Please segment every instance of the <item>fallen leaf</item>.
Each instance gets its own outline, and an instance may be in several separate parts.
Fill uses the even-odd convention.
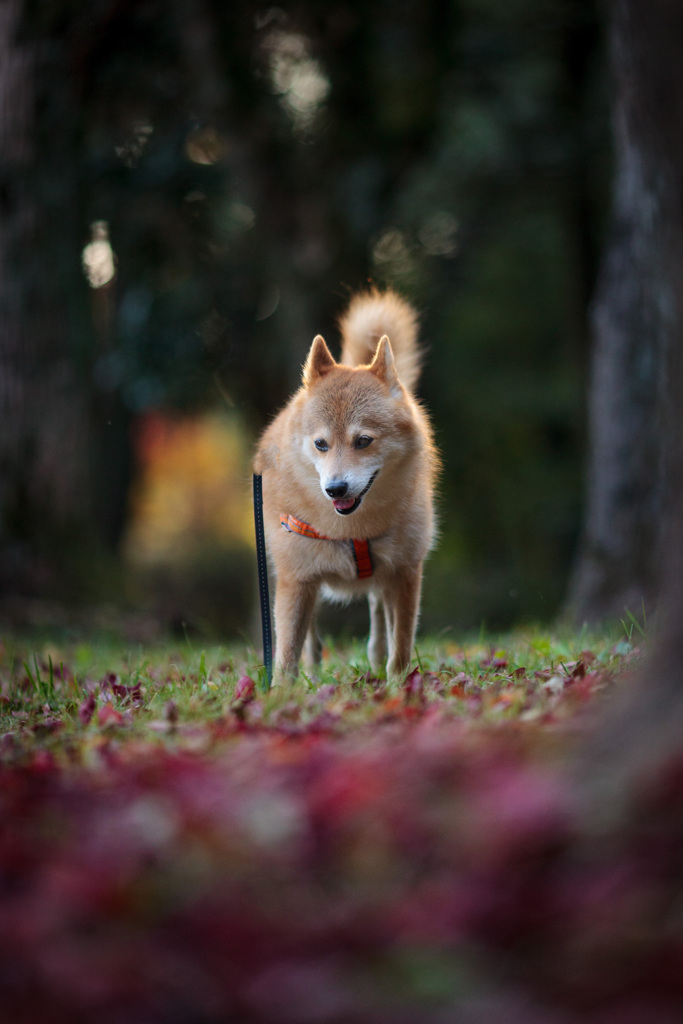
[[[78,708],[78,716],[80,721],[83,725],[87,725],[91,721],[97,704],[97,700],[94,693],[90,693]]]
[[[254,680],[250,677],[245,675],[239,679],[235,687],[234,696],[234,700],[240,700],[244,703],[255,699],[256,687]]]
[[[97,720],[99,726],[104,728],[122,725],[124,720],[122,714],[114,708],[111,704],[107,703],[98,711]]]
[[[425,698],[424,691],[424,678],[418,667],[411,672],[407,676],[403,686],[404,698],[406,703],[424,703]]]

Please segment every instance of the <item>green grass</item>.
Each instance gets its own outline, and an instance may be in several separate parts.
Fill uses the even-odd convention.
[[[588,676],[591,691],[606,688],[643,639],[628,622],[620,632],[555,634],[532,628],[501,636],[464,638],[461,643],[420,637],[413,662],[421,675],[412,689],[373,677],[362,645],[326,642],[323,664],[314,678],[304,667],[296,685],[264,692],[264,674],[255,651],[243,645],[202,646],[185,641],[145,646],[105,638],[64,642],[49,636],[31,638],[4,634],[0,650],[0,732],[3,754],[17,757],[40,748],[78,758],[86,749],[103,742],[135,740],[206,749],[231,726],[305,730],[326,713],[326,726],[337,732],[362,728],[416,706],[484,723],[517,717],[524,721],[549,721],[573,711],[577,702],[563,699],[580,689],[571,685]],[[236,685],[246,675],[256,682],[252,699],[235,700]]]

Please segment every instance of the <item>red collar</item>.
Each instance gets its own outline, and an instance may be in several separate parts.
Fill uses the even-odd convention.
[[[373,567],[369,543],[368,539],[352,539],[350,542],[353,552],[356,565],[358,579],[365,579],[373,576]],[[290,532],[315,539],[330,540],[334,539],[317,531],[313,526],[291,515],[281,513],[280,522],[283,527]]]

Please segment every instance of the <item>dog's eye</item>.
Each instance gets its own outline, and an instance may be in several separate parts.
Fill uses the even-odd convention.
[[[315,447],[320,451],[324,452],[328,450],[328,443],[323,439],[318,438],[314,442]]]
[[[357,448],[366,448],[372,443],[373,439],[372,437],[366,435],[362,435],[356,439],[355,446]]]

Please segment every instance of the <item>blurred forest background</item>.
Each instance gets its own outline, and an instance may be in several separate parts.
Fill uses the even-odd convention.
[[[592,306],[609,219],[613,156],[606,19],[594,0],[309,0],[281,6],[199,0],[5,0],[0,7],[0,428],[0,614],[12,622],[79,606],[142,607],[164,623],[229,637],[250,630],[255,592],[250,496],[250,453],[256,434],[297,385],[302,360],[316,332],[336,342],[335,321],[350,292],[370,281],[395,286],[419,306],[428,357],[420,393],[432,413],[445,464],[440,497],[441,541],[428,566],[422,622],[424,631],[508,626],[521,620],[552,620],[569,601],[580,618],[620,613],[620,601],[590,600],[577,580],[585,500]]]

